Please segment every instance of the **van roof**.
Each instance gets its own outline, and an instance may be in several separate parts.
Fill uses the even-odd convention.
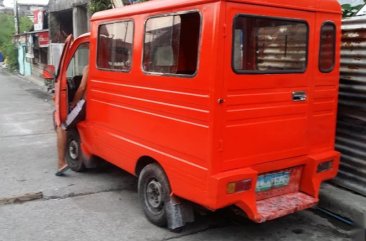
[[[341,14],[341,9],[340,5],[337,0],[268,0],[153,0],[146,2],[127,6],[99,12],[96,13],[92,16],[91,21],[95,21],[99,20],[108,19],[115,17],[127,16],[146,13],[151,12],[164,10],[168,10],[172,8],[196,5],[201,4],[217,2],[223,1],[232,2],[253,4],[265,6],[272,6],[277,7],[294,9],[308,11],[327,12]]]

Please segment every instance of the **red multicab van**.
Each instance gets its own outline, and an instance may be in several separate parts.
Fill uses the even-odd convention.
[[[138,177],[138,193],[146,216],[154,224],[171,227],[182,226],[190,217],[188,203],[194,203],[211,210],[232,206],[238,207],[253,221],[262,222],[280,217],[315,205],[318,201],[320,184],[336,175],[339,164],[339,154],[334,148],[339,70],[341,9],[336,0],[157,0],[96,13],[91,19],[91,32],[73,40],[70,36],[66,42],[57,77],[56,110],[62,121],[66,119],[69,102],[78,86],[84,65],[90,65],[86,94],[86,119],[78,124],[76,129],[69,132],[67,147],[67,159],[73,169],[79,171],[88,165],[91,157],[100,157]],[[176,220],[180,225],[172,225]]]

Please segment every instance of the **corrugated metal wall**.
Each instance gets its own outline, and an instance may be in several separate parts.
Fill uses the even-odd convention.
[[[339,104],[337,128],[336,147],[342,154],[340,170],[338,176],[335,180],[337,184],[345,187],[366,196],[366,16],[356,17],[343,20],[342,29],[341,69],[341,73],[339,97]]]
[[[263,27],[258,29],[257,38],[257,68],[262,71],[271,70],[296,69],[296,70],[305,68],[306,63],[307,43],[306,45],[307,33],[307,29],[305,24],[297,24],[293,25],[272,27]]]

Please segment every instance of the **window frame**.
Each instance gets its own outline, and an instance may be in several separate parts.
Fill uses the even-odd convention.
[[[333,71],[335,67],[336,63],[336,45],[337,31],[337,27],[335,23],[332,21],[328,20],[323,22],[320,28],[319,40],[319,44],[318,61],[318,70],[322,73],[329,73]],[[329,24],[333,26],[334,27],[334,31],[333,46],[334,46],[333,53],[333,63],[331,67],[327,69],[322,69],[320,65],[321,57],[320,59],[321,53],[321,44],[322,40],[321,38],[323,27],[328,24]]]
[[[202,13],[197,9],[193,9],[195,10],[189,10],[174,12],[167,13],[155,15],[151,15],[146,18],[144,22],[143,35],[143,41],[142,43],[143,47],[141,53],[141,70],[143,74],[148,75],[160,76],[173,77],[189,78],[193,78],[198,75],[199,69],[201,55],[202,39],[202,34],[203,18]],[[197,51],[197,62],[195,71],[192,75],[186,74],[161,73],[161,72],[146,71],[144,68],[144,62],[145,44],[146,30],[147,22],[151,19],[163,17],[173,16],[178,15],[188,14],[191,13],[198,13],[200,17],[199,36],[198,46]]]
[[[309,29],[309,25],[307,21],[303,19],[285,18],[279,17],[275,17],[260,15],[255,15],[245,14],[239,13],[234,16],[232,23],[232,30],[231,35],[232,39],[231,46],[231,59],[230,57],[232,71],[236,74],[242,75],[245,74],[257,75],[260,74],[286,74],[303,73],[307,72],[308,68],[309,52],[309,36],[310,32]],[[266,19],[279,20],[297,23],[301,23],[305,24],[306,28],[306,44],[305,65],[303,69],[299,70],[268,70],[264,71],[256,70],[239,70],[235,69],[233,58],[234,58],[234,44],[235,39],[234,36],[235,26],[235,22],[238,17],[242,17],[257,18]]]
[[[103,22],[98,25],[97,35],[96,42],[97,40],[96,57],[95,61],[96,69],[97,69],[101,71],[115,72],[126,73],[130,73],[133,67],[134,48],[135,42],[135,22],[133,18],[127,18],[129,19],[117,20],[113,21]],[[127,70],[117,69],[103,68],[98,66],[99,45],[99,34],[101,26],[104,25],[118,23],[122,23],[124,22],[132,22],[132,30],[131,57],[131,61],[130,68]]]

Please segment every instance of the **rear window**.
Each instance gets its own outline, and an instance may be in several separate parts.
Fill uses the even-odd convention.
[[[132,56],[133,32],[133,21],[124,21],[122,22],[117,22],[100,25],[98,33],[98,37],[97,64],[98,68],[102,69],[120,71],[129,71],[131,66]]]
[[[307,59],[308,33],[308,25],[302,21],[263,17],[239,15],[234,19],[233,36],[233,47],[232,64],[233,68],[236,73],[285,73],[302,72],[306,71]]]
[[[333,70],[335,62],[335,46],[336,28],[334,24],[329,22],[324,24],[323,25],[321,29],[320,39],[319,60],[319,69],[320,71],[325,73],[330,72]]]
[[[147,20],[145,28],[143,59],[143,67],[144,71],[148,72],[172,75],[192,75],[196,74],[198,59],[201,18],[199,12],[190,12],[188,13],[176,14],[168,16],[154,17]]]

